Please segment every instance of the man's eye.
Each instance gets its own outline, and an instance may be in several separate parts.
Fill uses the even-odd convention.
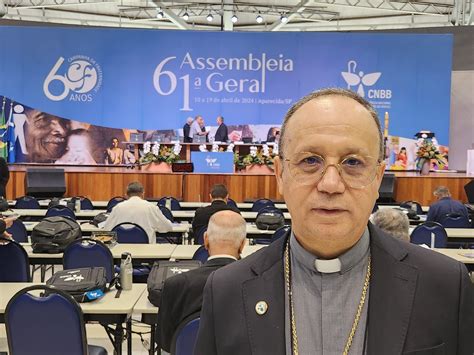
[[[315,167],[319,166],[323,164],[323,162],[322,158],[315,156],[309,156],[301,159],[299,164],[304,166],[311,167]]]
[[[361,167],[365,166],[365,164],[363,160],[358,158],[352,157],[344,160],[343,164],[349,167]]]

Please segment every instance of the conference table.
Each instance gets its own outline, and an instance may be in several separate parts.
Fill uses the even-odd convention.
[[[112,343],[117,354],[122,354],[122,345],[124,337],[124,333],[123,324],[126,323],[126,332],[131,335],[131,316],[134,310],[135,305],[146,290],[146,284],[133,284],[132,289],[127,291],[123,290],[120,292],[114,289],[105,293],[104,297],[95,301],[86,303],[79,303],[83,313],[85,322],[98,322],[104,325],[114,324],[116,329],[112,330],[106,327],[106,330],[111,337]],[[17,292],[26,287],[41,284],[39,283],[0,283],[0,288],[2,292],[0,292],[0,323],[5,323],[5,310],[9,301]],[[127,336],[127,354],[132,355],[132,347],[131,336]],[[26,341],[29,334],[25,334]]]

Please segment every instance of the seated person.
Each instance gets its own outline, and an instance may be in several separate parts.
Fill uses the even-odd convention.
[[[203,290],[209,275],[214,271],[238,259],[246,242],[246,222],[240,215],[232,211],[221,211],[214,214],[210,219],[208,229],[204,236],[204,245],[210,254],[206,263],[197,269],[168,278],[164,285],[158,315],[157,340],[160,345],[165,351],[170,352],[172,338],[177,328],[182,321],[191,315],[200,312],[203,298]]]
[[[12,217],[14,216],[10,217],[6,217],[0,218],[0,236],[9,239],[13,239],[11,234],[6,231],[6,229],[11,227],[13,223],[13,221],[17,219],[17,217]]]
[[[398,239],[409,242],[410,241],[409,230],[409,220],[407,216],[403,211],[393,208],[386,208],[384,209],[379,209],[372,217],[372,222],[383,231]]]
[[[435,189],[433,194],[437,197],[438,201],[432,204],[429,209],[427,217],[427,221],[433,221],[441,223],[446,215],[446,214],[455,213],[464,216],[469,220],[467,208],[460,202],[452,199],[450,192],[448,188],[444,186],[440,186]]]
[[[103,227],[104,230],[112,230],[112,228],[121,223],[128,222],[137,224],[145,230],[149,238],[149,244],[156,244],[156,232],[165,233],[172,230],[172,224],[163,214],[157,205],[144,200],[144,190],[143,185],[139,182],[133,182],[128,185],[126,194],[127,194],[128,199],[116,205],[112,210]]]
[[[227,205],[228,191],[225,185],[221,184],[216,184],[212,187],[210,195],[211,201],[211,205],[204,207],[198,208],[195,213],[194,220],[193,218],[192,225],[193,233],[197,233],[201,228],[208,225],[209,220],[212,215],[218,211],[225,210],[231,210],[235,212],[240,213],[240,211],[234,207]]]

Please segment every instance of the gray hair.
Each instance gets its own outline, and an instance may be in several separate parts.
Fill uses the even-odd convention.
[[[436,188],[433,194],[437,197],[439,198],[446,197],[450,197],[451,195],[449,189],[445,186],[440,186]]]
[[[401,240],[406,241],[410,241],[409,232],[409,220],[406,214],[400,210],[393,208],[383,208],[385,209],[380,209],[374,214],[372,218],[372,222],[378,227],[387,233]]]
[[[194,121],[194,118],[192,117],[188,117],[186,121],[189,125],[190,124]]]
[[[341,88],[327,88],[325,89],[319,90],[309,94],[299,100],[290,108],[285,116],[281,129],[280,134],[279,148],[280,156],[283,157],[285,138],[285,133],[289,119],[294,115],[296,111],[309,101],[322,97],[329,96],[343,96],[351,99],[362,105],[371,115],[377,127],[379,138],[379,160],[384,160],[384,143],[381,125],[376,111],[370,103],[358,94],[350,90]]]
[[[141,194],[144,192],[144,188],[142,184],[139,182],[132,182],[128,184],[126,193],[127,193],[128,196],[132,196]]]
[[[209,221],[207,232],[209,243],[224,243],[233,245],[236,249],[239,248],[246,237],[246,222],[240,214],[230,210],[224,210],[214,213],[211,217]]]

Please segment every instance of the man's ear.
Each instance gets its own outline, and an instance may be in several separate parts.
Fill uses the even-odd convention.
[[[209,251],[209,241],[208,234],[206,231],[204,234],[204,245],[205,249]]]
[[[281,157],[279,156],[278,156],[274,158],[274,169],[277,182],[278,188],[279,193],[283,196],[284,195],[283,191],[283,183],[282,179],[283,169],[283,161]]]
[[[240,245],[239,248],[238,253],[239,255],[242,254],[244,248],[246,244],[246,238],[244,238],[244,239]]]

